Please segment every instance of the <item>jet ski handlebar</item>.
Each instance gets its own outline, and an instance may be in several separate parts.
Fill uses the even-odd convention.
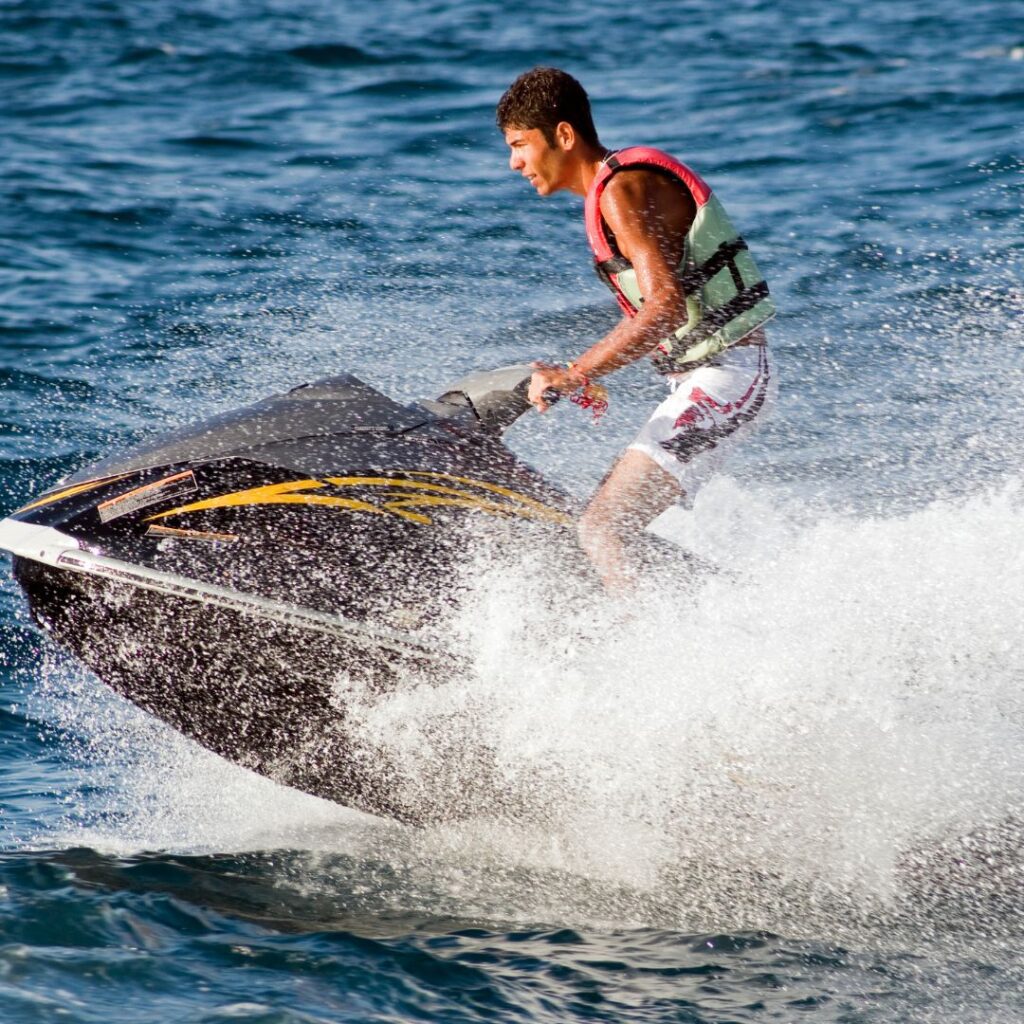
[[[535,368],[529,364],[517,364],[495,369],[471,373],[454,383],[430,405],[433,410],[438,405],[451,407],[453,413],[469,406],[483,427],[496,433],[501,434],[531,407],[527,397],[530,381]],[[552,388],[544,394],[545,401],[553,405],[562,395]]]

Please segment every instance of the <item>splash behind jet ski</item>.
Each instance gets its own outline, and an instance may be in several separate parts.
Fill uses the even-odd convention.
[[[385,694],[409,677],[443,682],[462,669],[442,630],[476,561],[543,545],[555,562],[562,554],[583,586],[597,586],[575,544],[573,500],[515,457],[502,442],[502,432],[526,410],[529,365],[468,375],[435,399],[403,407],[350,374],[321,380],[171,433],[124,455],[110,457],[70,477],[0,522],[0,547],[14,554],[14,570],[38,622],[113,689],[214,752],[276,781],[359,809],[411,822],[434,817],[419,793],[414,799],[389,754],[362,740],[348,696],[354,682],[362,693]]]

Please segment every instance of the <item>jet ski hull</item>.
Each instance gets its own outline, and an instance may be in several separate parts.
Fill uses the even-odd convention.
[[[350,713],[351,688],[355,685],[366,700],[386,692],[401,678],[439,679],[452,662],[429,648],[391,642],[353,627],[334,629],[299,610],[271,617],[244,601],[219,603],[158,588],[142,589],[129,582],[15,558],[15,574],[37,619],[52,636],[115,691],[203,746],[233,762],[287,786],[361,810],[406,821],[421,822],[431,817],[428,807],[405,805],[400,796],[402,785],[385,752],[359,740]]]
[[[13,553],[15,573],[37,621],[116,692],[223,757],[283,784],[371,813],[416,823],[472,813],[469,793],[431,805],[419,780],[405,778],[390,753],[360,730],[362,708],[409,681],[442,683],[461,670],[457,656],[439,640],[477,553],[543,544],[573,548],[572,502],[512,456],[495,431],[482,428],[473,409],[434,403],[434,410],[399,406],[351,377],[314,384],[185,430],[85,470],[0,522],[0,547]]]

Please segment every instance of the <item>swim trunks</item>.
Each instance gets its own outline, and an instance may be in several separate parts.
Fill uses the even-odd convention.
[[[667,376],[671,393],[657,408],[629,447],[642,452],[677,480],[683,491],[681,502],[689,507],[700,487],[716,472],[727,453],[762,423],[777,391],[773,364],[766,344],[732,346],[693,370]]]

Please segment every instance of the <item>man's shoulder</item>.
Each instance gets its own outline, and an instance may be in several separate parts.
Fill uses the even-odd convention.
[[[692,203],[692,196],[685,182],[667,174],[663,170],[640,164],[635,166],[626,166],[619,169],[609,178],[600,198],[601,211],[621,205],[634,206],[651,202],[670,201],[677,197]]]
[[[610,155],[609,160],[615,164],[640,164],[649,163],[653,160],[662,160],[672,163],[680,162],[674,155],[659,147],[641,144],[637,144],[624,147],[614,151]]]
[[[665,195],[673,195],[679,187],[700,205],[711,196],[711,187],[691,166],[665,150],[648,146],[632,146],[612,152],[607,161],[611,172],[605,179],[603,186],[605,190],[612,188],[622,189],[625,182],[633,181],[635,187],[646,188]]]

